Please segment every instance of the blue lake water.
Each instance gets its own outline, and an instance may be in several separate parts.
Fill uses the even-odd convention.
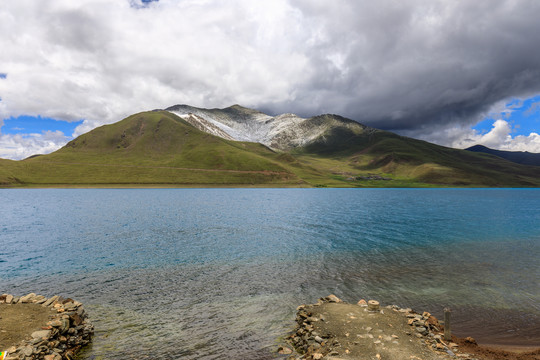
[[[443,307],[452,307],[454,328],[459,335],[474,336],[481,342],[540,345],[540,189],[23,189],[0,189],[0,293],[24,294],[30,292],[71,297],[84,302],[97,329],[93,345],[83,353],[82,359],[247,359],[273,358],[277,339],[293,328],[295,307],[333,293],[350,303],[366,298],[441,315]]]

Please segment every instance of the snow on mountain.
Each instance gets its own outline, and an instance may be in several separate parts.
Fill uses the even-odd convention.
[[[324,137],[331,130],[336,127],[345,128],[355,133],[363,132],[366,127],[356,122],[333,115],[325,115],[308,118],[302,118],[294,114],[284,114],[273,117],[255,110],[236,105],[223,109],[205,109],[184,105],[176,105],[165,110],[181,117],[197,128],[201,130],[226,139],[240,141],[257,142],[277,150],[288,150],[298,147],[304,146]]]

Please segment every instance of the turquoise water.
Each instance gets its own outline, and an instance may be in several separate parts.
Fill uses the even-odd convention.
[[[532,189],[90,189],[0,190],[0,292],[19,294],[35,292],[47,295],[60,294],[78,299],[86,304],[97,330],[93,346],[85,352],[83,359],[161,358],[168,359],[272,358],[276,339],[292,328],[296,306],[332,293],[352,303],[363,297],[440,314],[445,306],[452,307],[456,332],[476,337],[479,341],[540,345],[540,190]]]

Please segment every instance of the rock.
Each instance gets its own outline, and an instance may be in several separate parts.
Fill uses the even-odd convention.
[[[289,348],[284,346],[280,346],[278,349],[278,353],[280,354],[287,355],[292,354],[293,350]]]
[[[320,344],[321,343],[324,341],[320,336],[315,336],[314,339],[316,342]]]
[[[332,294],[330,295],[325,298],[328,302],[333,303],[340,303],[343,301],[336,296]]]
[[[62,326],[62,321],[58,319],[54,319],[56,320],[49,321],[47,324],[53,327],[57,327],[58,328]]]
[[[41,304],[45,302],[46,301],[46,297],[42,295],[38,295],[36,296],[32,299],[33,304],[34,303]]]
[[[5,299],[5,303],[10,304],[12,303],[14,297],[12,295],[8,294],[7,294]]]
[[[368,303],[368,311],[378,311],[380,310],[380,306],[378,301],[374,300],[369,300]]]
[[[358,301],[357,305],[365,307],[369,305],[367,303],[366,300],[362,299]]]
[[[44,338],[48,340],[51,334],[51,330],[43,330],[39,331],[36,331],[31,334],[32,338],[37,339],[42,339]]]
[[[21,350],[22,354],[24,354],[26,356],[32,356],[33,352],[33,350],[31,346],[24,346]]]
[[[51,305],[53,305],[51,304],[55,301],[60,297],[57,295],[54,296],[45,301],[42,305],[43,307],[47,307]]]
[[[79,326],[83,321],[83,320],[79,315],[75,313],[76,314],[71,315],[70,317],[71,321],[75,326]]]
[[[62,334],[66,333],[69,328],[69,318],[70,317],[66,318],[63,317],[61,321],[62,323],[62,324],[59,329],[61,334]]]
[[[318,360],[323,359],[324,355],[323,357],[323,354],[319,353],[314,353],[312,356],[312,357],[314,360]]]
[[[36,294],[35,293],[31,293],[26,295],[22,297],[21,297],[19,301],[22,303],[30,303],[35,296],[36,298]]]
[[[425,336],[426,335],[429,333],[426,327],[422,326],[417,326],[416,329],[417,332]]]
[[[466,337],[465,340],[465,342],[472,344],[477,345],[477,343],[475,339],[471,337]]]

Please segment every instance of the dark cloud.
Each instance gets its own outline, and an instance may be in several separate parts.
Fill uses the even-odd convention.
[[[117,121],[135,112],[185,103],[200,107],[224,107],[237,103],[273,114],[293,112],[305,117],[327,112],[339,114],[369,125],[445,144],[461,143],[463,136],[473,137],[469,127],[509,99],[540,94],[540,0],[472,0],[468,1],[422,0],[397,1],[393,0],[253,0],[157,1],[135,0],[111,1],[81,0],[53,0],[42,2],[19,0],[6,3],[0,10],[0,62],[2,66],[0,77],[0,119],[23,114],[48,116],[70,121],[86,119],[80,130],[87,131],[98,125]]]
[[[299,86],[300,99],[296,102],[298,111],[303,113],[329,109],[362,122],[391,130],[409,130],[448,124],[471,124],[497,102],[507,98],[525,96],[540,92],[540,22],[537,17],[540,12],[540,1],[474,1],[459,2],[437,1],[318,2],[298,0],[293,2],[306,18],[306,23],[316,23],[321,30],[320,38],[307,49],[314,75]],[[275,104],[280,110],[295,104],[294,103]],[[332,57],[341,61],[332,63]]]

